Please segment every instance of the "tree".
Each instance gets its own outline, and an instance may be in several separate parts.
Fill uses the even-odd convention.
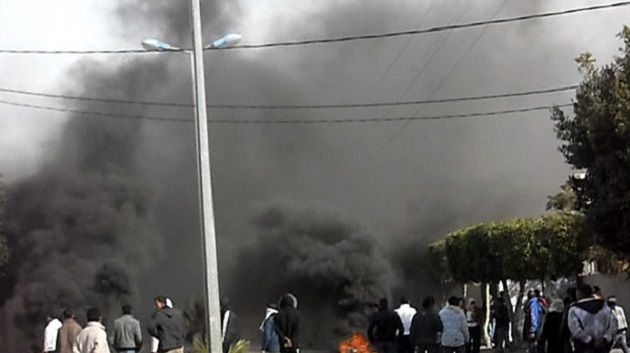
[[[625,26],[619,35],[624,43],[619,56],[615,57],[612,63],[599,68],[595,67],[595,61],[590,53],[584,53],[576,59],[584,79],[577,90],[573,114],[570,116],[557,108],[553,110],[552,116],[557,136],[563,143],[560,148],[568,163],[580,170],[586,170],[585,178],[570,178],[569,183],[576,196],[576,208],[584,213],[588,224],[592,230],[594,238],[591,242],[630,256],[630,28]]]
[[[514,338],[520,337],[516,328],[516,319],[522,310],[522,301],[526,281],[552,279],[577,275],[582,270],[582,262],[588,254],[585,238],[584,216],[573,212],[561,212],[536,218],[516,219],[500,222],[481,224],[457,230],[447,235],[446,238],[430,245],[429,250],[435,260],[442,259],[442,263],[434,268],[443,268],[446,273],[444,277],[460,283],[475,282],[482,282],[482,298],[487,291],[486,284],[502,282],[506,289],[508,279],[520,284],[516,309],[509,307]]]

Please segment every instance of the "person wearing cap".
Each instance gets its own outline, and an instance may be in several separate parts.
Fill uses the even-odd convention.
[[[617,305],[617,298],[614,296],[608,296],[608,305],[611,309],[617,321],[617,333],[614,339],[613,343],[613,347],[618,343],[624,353],[628,353],[630,351],[627,344],[627,332],[628,326],[624,310],[621,306]]]

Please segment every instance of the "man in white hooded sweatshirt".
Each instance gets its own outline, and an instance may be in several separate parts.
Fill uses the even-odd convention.
[[[443,328],[441,339],[442,349],[442,353],[464,353],[466,344],[470,339],[466,316],[460,306],[462,299],[458,297],[452,296],[448,299],[448,304],[440,311],[439,315],[442,322]]]

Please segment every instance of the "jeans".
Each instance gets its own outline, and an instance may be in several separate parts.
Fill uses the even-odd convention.
[[[414,351],[414,353],[439,353],[440,349],[440,348],[439,344],[435,343],[437,344],[422,344],[415,346]]]
[[[442,346],[441,349],[441,353],[465,353],[465,344],[464,346],[456,347],[448,347]]]
[[[630,351],[628,347],[627,341],[626,330],[620,330],[616,335],[613,341],[613,345],[611,346],[616,347],[614,346],[619,345],[624,353],[629,353]]]
[[[494,337],[495,351],[499,353],[503,353],[504,349],[507,345],[508,333],[508,328],[506,327],[496,327],[494,333]],[[557,352],[560,353],[562,352]]]
[[[138,353],[139,351],[140,350],[132,349],[120,349],[116,351],[119,353]]]
[[[477,326],[473,327],[468,328],[470,336],[470,341],[466,346],[466,352],[469,353],[479,353],[480,351],[482,331],[481,327]]]

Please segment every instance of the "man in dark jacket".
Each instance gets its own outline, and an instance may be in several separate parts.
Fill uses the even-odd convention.
[[[186,332],[182,313],[178,309],[166,307],[166,298],[162,296],[154,298],[154,304],[156,311],[153,315],[150,325],[148,329],[150,335],[157,338],[159,341],[158,353],[183,353],[184,340]]]
[[[279,311],[276,318],[276,325],[281,342],[281,353],[294,353],[299,352],[300,313],[297,309],[297,299],[293,295],[288,293],[282,296],[279,303]]]
[[[397,352],[397,347],[396,343],[404,332],[404,328],[399,316],[393,311],[388,309],[388,302],[386,298],[381,298],[379,301],[379,310],[371,315],[368,328],[368,338],[373,345],[375,346],[379,353],[393,353]]]
[[[412,351],[416,353],[438,353],[439,349],[440,336],[443,330],[443,326],[440,317],[434,309],[435,301],[433,297],[426,297],[422,303],[422,310],[413,317],[410,330],[410,339],[413,349]]]
[[[504,352],[504,348],[508,345],[508,333],[510,322],[508,310],[503,296],[499,296],[496,300],[492,309],[492,318],[495,323],[495,328],[493,340],[495,344],[496,351],[500,353]]]
[[[221,319],[221,323],[222,345],[223,353],[228,353],[231,347],[238,341],[239,337],[239,332],[237,324],[237,319],[236,315],[231,308],[229,298],[225,297],[220,300]]]

